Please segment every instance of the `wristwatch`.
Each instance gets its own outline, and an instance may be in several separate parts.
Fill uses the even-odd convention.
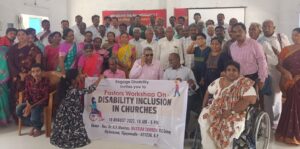
[[[233,110],[230,111],[233,116],[236,112]]]

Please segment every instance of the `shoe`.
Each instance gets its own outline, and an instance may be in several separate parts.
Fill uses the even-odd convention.
[[[34,132],[35,129],[33,127],[30,131],[29,136],[33,136]]]
[[[33,134],[33,137],[37,137],[41,135],[42,134],[41,130],[38,130],[36,128]]]

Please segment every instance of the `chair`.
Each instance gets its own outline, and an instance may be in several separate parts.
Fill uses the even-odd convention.
[[[56,94],[56,89],[59,82],[60,78],[58,75],[53,72],[45,72],[44,71],[43,76],[48,78],[50,82],[50,91],[48,103],[48,106],[44,107],[44,112],[43,110],[44,117],[45,133],[46,137],[50,137],[51,131],[52,114],[53,112],[54,95]],[[21,104],[23,101],[24,96],[24,92],[23,91],[18,93],[19,97],[18,99],[18,103]],[[21,134],[22,126],[22,122],[20,118],[18,120],[18,131],[19,137]]]

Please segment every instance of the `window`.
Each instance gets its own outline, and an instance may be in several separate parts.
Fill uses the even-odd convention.
[[[35,32],[38,33],[42,31],[41,23],[43,19],[49,20],[49,18],[44,16],[37,16],[33,15],[21,14],[21,21],[22,19],[21,23],[22,27],[26,29],[27,28],[33,28],[37,31]]]

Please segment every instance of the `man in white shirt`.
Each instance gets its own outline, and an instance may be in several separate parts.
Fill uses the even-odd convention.
[[[142,49],[144,49],[148,47],[150,47],[152,49],[154,56],[153,58],[156,60],[158,60],[158,43],[157,41],[153,39],[154,33],[153,29],[152,28],[148,28],[145,32],[146,40],[142,41],[141,43]]]
[[[106,29],[105,25],[100,25],[99,27],[99,31],[100,37],[102,40],[102,44],[104,44],[108,42],[107,40],[107,36]]]
[[[114,32],[116,37],[120,36],[121,32],[120,34],[119,25],[118,18],[116,17],[112,17],[112,23],[110,27],[108,28],[107,32]]]
[[[154,80],[158,80],[162,79],[163,73],[160,63],[158,60],[153,59],[154,54],[151,48],[150,47],[146,47],[144,50],[143,55],[141,59],[136,60],[130,72],[129,77],[131,79],[139,79]]]
[[[79,28],[81,27],[79,27],[82,22],[83,19],[82,16],[78,15],[75,17],[75,20],[76,24],[70,28],[74,31],[74,34],[78,33],[79,31],[80,33],[80,29]]]
[[[49,20],[43,20],[41,23],[43,30],[43,31],[37,34],[37,38],[42,42],[44,46],[47,46],[49,44],[48,40],[48,36],[49,36],[51,32],[50,29],[50,24]]]
[[[76,43],[78,44],[84,41],[85,37],[86,28],[86,24],[87,23],[81,22],[78,27],[79,27],[79,32],[74,33]]]
[[[137,57],[136,57],[137,59],[141,58],[143,52],[143,48],[142,47],[141,42],[145,40],[141,38],[141,29],[137,27],[138,28],[134,28],[133,30],[133,34],[134,38],[130,40],[129,41],[130,44],[135,46],[136,52]]]
[[[276,129],[277,125],[279,121],[282,108],[282,94],[279,87],[280,73],[276,68],[276,66],[278,63],[278,54],[280,53],[281,49],[289,45],[290,45],[290,43],[286,35],[285,35],[281,33],[276,33],[274,24],[272,20],[267,20],[263,22],[262,31],[263,29],[263,35],[258,41],[263,45],[263,49],[265,53],[267,58],[268,68],[268,72],[271,77],[271,84],[272,94],[270,95],[265,95],[264,98],[264,106],[265,110],[269,115],[274,129]]]
[[[61,23],[62,33],[62,35],[64,30],[69,28],[69,21],[67,20],[62,20]]]
[[[187,51],[188,47],[192,44],[192,42],[196,40],[196,37],[198,33],[198,29],[196,24],[191,24],[189,27],[189,35],[191,35],[187,38],[181,38],[182,42],[182,44],[184,52],[183,52],[184,54],[185,66],[191,69],[192,67],[193,69],[194,59],[194,54],[188,54]]]
[[[186,131],[189,135],[188,125],[189,121],[190,113],[192,111],[199,113],[200,113],[200,109],[202,102],[200,99],[201,99],[197,91],[199,87],[196,82],[195,76],[190,68],[182,66],[179,62],[180,62],[180,56],[176,53],[170,53],[168,60],[169,58],[170,67],[166,69],[163,76],[163,80],[172,80],[187,81],[188,85],[189,83],[188,101],[187,105],[186,122]]]
[[[215,29],[214,25],[208,25],[206,28],[206,38],[207,36],[206,42],[207,46],[210,46],[211,42],[211,40],[214,36],[215,38]]]
[[[103,23],[106,28],[106,30],[110,28],[110,25],[112,20],[110,16],[105,16],[104,19],[104,23]]]
[[[222,48],[223,48],[225,43],[228,41],[225,36],[226,36],[225,28],[222,26],[217,26],[215,29],[215,34],[217,38],[221,41],[222,41]]]
[[[158,41],[158,51],[159,59],[162,65],[164,70],[168,68],[169,66],[168,60],[169,56],[171,53],[175,53],[179,54],[180,58],[180,64],[184,64],[184,60],[182,47],[181,42],[177,39],[173,38],[174,34],[172,27],[167,27],[166,30],[166,37],[163,38]]]
[[[226,41],[230,39],[230,37],[228,31],[229,24],[228,24],[224,22],[225,18],[225,15],[223,13],[219,13],[217,16],[217,22],[218,22],[217,26],[223,26],[225,32],[225,36],[224,36]]]
[[[100,17],[99,15],[93,15],[92,18],[93,25],[90,26],[85,30],[90,31],[93,33],[93,37],[100,37],[99,29]]]
[[[250,38],[255,39],[253,40],[258,40],[260,37],[262,32],[262,28],[260,24],[255,22],[254,22],[250,24],[248,31]]]
[[[154,29],[155,35],[155,40],[157,41],[165,37],[165,31],[164,27],[158,27],[155,31]]]
[[[205,23],[201,20],[201,14],[200,13],[196,13],[195,12],[194,17],[195,22],[191,24],[196,24],[196,25],[201,23]]]

